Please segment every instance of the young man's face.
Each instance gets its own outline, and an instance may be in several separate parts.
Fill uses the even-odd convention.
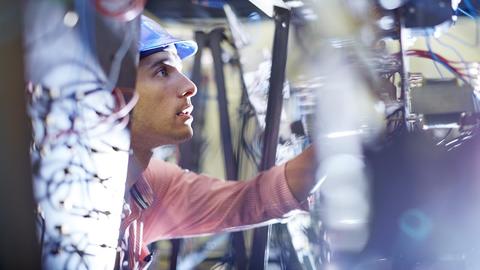
[[[165,144],[179,143],[191,138],[193,134],[191,126],[193,120],[191,113],[193,109],[190,98],[196,94],[196,87],[182,72],[182,64],[173,45],[160,52],[155,53],[140,60],[137,76],[136,90],[140,96],[133,112],[132,133],[136,137],[149,147],[154,147]]]

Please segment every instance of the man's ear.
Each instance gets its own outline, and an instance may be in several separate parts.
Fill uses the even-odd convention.
[[[134,95],[135,91],[136,90],[132,88],[118,87],[114,89],[122,94],[125,101],[125,103],[129,103]]]

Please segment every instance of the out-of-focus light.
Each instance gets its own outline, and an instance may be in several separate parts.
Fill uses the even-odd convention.
[[[393,29],[395,21],[394,20],[392,16],[384,16],[378,20],[377,24],[381,29],[385,30],[389,30]]]
[[[374,104],[374,108],[376,111],[376,112],[384,114],[386,109],[385,103],[381,101],[379,101]]]
[[[469,72],[469,74],[474,76],[479,75],[479,71],[478,67],[472,67],[474,68],[470,68],[468,72]]]
[[[382,7],[389,10],[398,8],[399,7],[405,2],[407,1],[405,0],[380,0],[380,5],[381,3]]]
[[[433,34],[434,37],[437,38],[441,37],[442,33],[441,31],[434,31]]]
[[[454,139],[445,144],[445,146],[449,146],[454,144],[458,142],[460,140],[457,138],[455,139]]]
[[[478,68],[476,69],[480,68],[480,64],[477,62],[471,62],[473,63],[468,63],[469,66],[473,68]]]
[[[73,11],[68,11],[65,15],[63,19],[64,24],[68,27],[74,28],[77,23],[78,23],[79,17],[77,13]]]
[[[337,265],[333,264],[328,264],[325,268],[325,270],[340,270],[340,269]]]
[[[328,212],[325,218],[325,222],[327,223],[328,227],[339,230],[352,230],[359,229],[365,227],[368,223],[368,219],[370,211],[369,203],[365,195],[363,197],[357,196],[357,198],[353,200],[346,202],[342,202],[338,200],[329,198],[328,205],[332,210]]]
[[[452,123],[431,124],[424,124],[422,127],[423,130],[438,129],[455,129],[460,128],[460,127],[459,123],[452,122]]]
[[[312,9],[308,8],[304,8],[303,10],[302,8],[302,13],[305,19],[308,20],[314,20],[318,19],[318,17]]]
[[[424,239],[431,233],[433,225],[431,219],[422,211],[418,209],[410,209],[405,212],[400,218],[399,223],[400,228],[402,232],[414,239],[420,240]]]
[[[363,159],[359,156],[351,154],[338,154],[329,157],[323,160],[323,165],[326,170],[330,173],[335,172],[342,172],[342,173],[346,172],[345,168],[350,169],[347,171],[355,170],[359,170],[364,169],[365,165]]]
[[[251,21],[257,21],[261,19],[261,17],[259,13],[257,12],[253,12],[248,15],[248,19]]]
[[[298,8],[304,6],[304,3],[301,1],[293,0],[295,1],[289,1],[285,2],[286,5],[292,8]]]
[[[452,0],[451,3],[452,9],[456,10],[457,9],[459,4],[460,4],[461,0]]]
[[[366,223],[365,220],[361,219],[342,219],[344,220],[339,220],[339,223],[345,225],[364,225]]]
[[[327,134],[326,137],[331,139],[347,137],[353,136],[360,135],[364,133],[363,130],[347,130],[349,131],[344,131],[332,132]]]

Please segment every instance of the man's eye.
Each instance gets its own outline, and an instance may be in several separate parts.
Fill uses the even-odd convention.
[[[156,72],[155,75],[158,76],[164,77],[168,76],[167,68],[165,67],[161,67],[163,68],[159,68]]]

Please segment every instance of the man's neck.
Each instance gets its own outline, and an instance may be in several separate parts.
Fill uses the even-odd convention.
[[[150,138],[144,134],[140,133],[135,133],[132,129],[131,140],[131,148],[133,153],[131,159],[136,162],[138,166],[144,170],[148,165],[152,156],[152,149],[155,147],[152,142],[151,138]]]
[[[153,154],[151,148],[141,149],[137,148],[133,148],[133,153],[132,155],[135,161],[139,167],[143,170],[147,167],[150,162],[151,159]]]
[[[149,163],[152,157],[152,152],[150,148],[142,149],[137,147],[133,147],[133,153],[129,157],[128,165],[127,180],[126,186],[128,190],[139,178],[140,178],[142,174],[148,166]]]

